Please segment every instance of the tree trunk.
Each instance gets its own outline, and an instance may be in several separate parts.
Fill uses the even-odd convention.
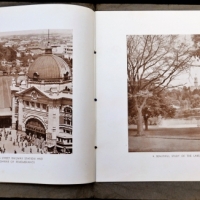
[[[138,109],[138,113],[137,126],[137,135],[142,135],[143,133],[143,121],[142,110],[140,109]]]
[[[148,130],[148,117],[146,117],[144,116],[145,129],[146,130]]]

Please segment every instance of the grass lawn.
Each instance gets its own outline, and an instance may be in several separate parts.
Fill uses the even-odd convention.
[[[136,129],[129,129],[129,152],[169,152],[196,151],[200,151],[200,130],[199,126],[194,128],[152,128],[148,131],[144,131],[144,135],[142,136],[137,136],[136,133]]]
[[[200,138],[200,127],[190,127],[188,128],[152,128],[147,131],[144,131],[144,135],[146,136],[150,136],[167,137],[175,137],[173,136],[182,137],[194,137],[199,136]],[[135,129],[129,129],[129,136],[135,136],[137,132],[137,130]]]

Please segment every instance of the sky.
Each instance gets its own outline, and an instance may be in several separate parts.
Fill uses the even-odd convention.
[[[48,34],[48,29],[43,29],[45,30],[30,30],[22,31],[6,32],[0,32],[0,36],[4,36],[15,35],[19,35],[34,34]],[[51,34],[52,33],[69,34],[72,34],[72,30],[60,29],[61,30],[55,29],[49,29],[49,33]]]
[[[176,80],[171,83],[173,85],[178,85],[183,84],[188,87],[189,86],[194,86],[194,78],[197,77],[198,83],[200,86],[200,58],[198,59],[193,59],[193,61],[187,72],[182,72],[178,77],[177,75]]]
[[[199,61],[198,65],[192,66],[190,67],[189,72],[190,73],[184,73],[177,77],[176,80],[175,82],[174,80],[174,84],[185,84],[185,86],[194,86],[194,78],[197,77],[199,86],[200,84],[200,63]]]
[[[194,59],[193,57],[193,61],[191,66],[189,70],[189,73],[186,72],[181,74],[181,75],[177,77],[175,82],[174,82],[175,84],[180,83],[185,84],[185,86],[193,86],[194,84],[194,78],[197,77],[199,85],[200,85],[200,59]],[[193,41],[192,43],[191,35],[180,35],[179,37],[188,43],[188,44],[193,46]]]
[[[197,77],[199,86],[200,84],[200,57],[198,61],[198,59],[193,58],[193,60],[192,64],[188,70],[188,72],[184,72],[177,76],[175,80],[171,82],[171,85],[175,86],[176,85],[181,85],[183,84],[188,87],[189,86],[194,86],[194,78]],[[192,35],[179,35],[180,41],[186,43],[193,48],[194,48],[194,44],[191,38]]]

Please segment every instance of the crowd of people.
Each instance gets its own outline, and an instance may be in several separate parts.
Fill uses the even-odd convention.
[[[38,139],[35,135],[27,134],[29,135],[24,135],[20,134],[17,132],[14,133],[16,134],[12,134],[11,129],[12,128],[1,128],[0,131],[0,144],[2,144],[0,147],[0,153],[6,153],[6,146],[10,146],[9,150],[8,148],[7,151],[8,153],[12,153],[11,151],[11,147],[13,149],[13,153],[33,153],[46,154],[48,153],[48,148],[47,150],[46,144],[47,144],[43,137],[39,138]],[[12,145],[9,144],[11,143]]]
[[[34,135],[31,136],[31,134],[22,136],[24,135],[17,134],[16,138],[17,139],[13,141],[13,146],[17,146],[22,149],[20,150],[23,152],[25,152],[26,148],[30,147],[30,152],[28,153],[33,153],[33,147],[36,147],[37,149],[37,153],[46,154],[47,152],[47,148],[45,147],[46,143],[42,137],[40,138],[38,138]],[[16,151],[13,153],[17,153]]]
[[[11,130],[7,130],[4,128],[5,129],[0,129],[0,142],[4,136],[5,141],[8,140],[8,136],[10,136],[10,141],[12,141]],[[0,145],[0,153],[5,153],[6,151],[5,145],[3,144],[2,148]]]
[[[27,133],[29,134],[18,132],[15,130],[13,130],[11,132],[11,128],[0,128],[0,153],[11,153],[18,154],[16,153],[37,154],[58,154],[62,153],[66,154],[70,154],[71,152],[67,149],[64,147],[61,152],[57,150],[57,146],[52,144],[48,144],[43,137],[39,137],[35,134]]]

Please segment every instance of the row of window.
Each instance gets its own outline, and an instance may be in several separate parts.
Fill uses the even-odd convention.
[[[63,132],[66,133],[72,134],[72,130],[67,130],[63,129]]]
[[[34,108],[39,109],[44,111],[48,111],[48,108],[46,104],[39,103],[35,102],[24,101],[24,105],[27,109],[27,107],[30,108]],[[68,107],[67,106],[64,110],[64,113],[67,114],[72,114],[72,108]]]
[[[72,143],[72,139],[65,139],[57,137],[57,141],[63,143]]]
[[[44,111],[48,111],[48,108],[46,104],[36,103],[34,102],[24,101],[24,106],[30,108],[34,108],[39,109]]]
[[[64,118],[64,124],[71,125],[72,125],[72,120],[69,118]]]
[[[66,107],[64,110],[65,114],[68,113],[72,114],[70,113],[72,113],[72,109],[70,107]]]

